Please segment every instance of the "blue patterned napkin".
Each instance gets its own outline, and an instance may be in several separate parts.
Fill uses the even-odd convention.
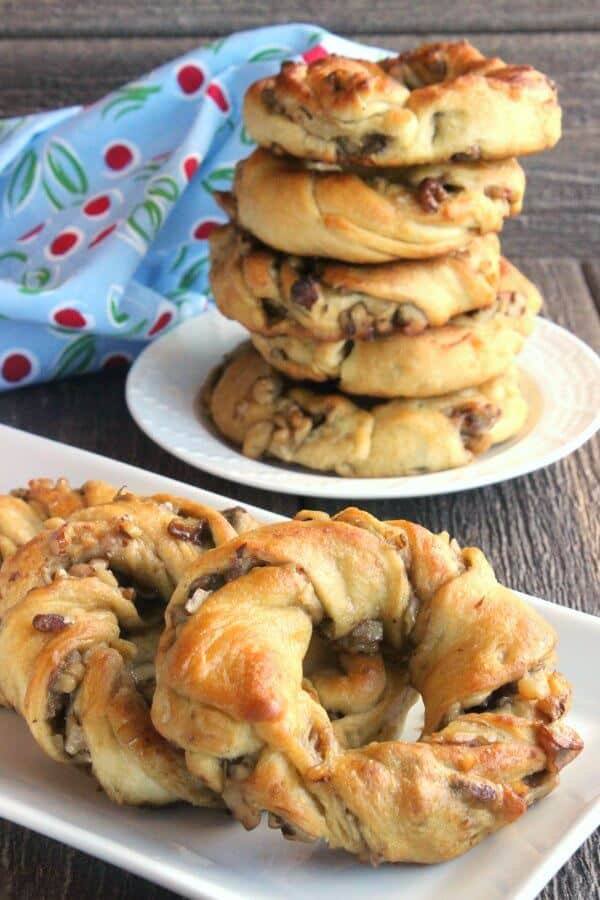
[[[151,340],[180,321],[203,312],[209,303],[207,238],[213,226],[226,218],[212,198],[212,190],[229,188],[236,161],[249,153],[253,145],[243,127],[241,115],[243,95],[250,82],[277,71],[283,59],[301,56],[309,61],[334,51],[375,60],[383,51],[348,41],[309,25],[298,24],[263,28],[232,35],[168,63],[88,107],[75,107],[0,121],[0,390],[127,363]]]

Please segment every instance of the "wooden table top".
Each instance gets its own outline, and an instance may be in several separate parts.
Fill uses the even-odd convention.
[[[600,351],[600,181],[598,174],[600,135],[600,30],[597,0],[568,4],[552,0],[452,3],[358,0],[326,4],[313,0],[268,2],[157,0],[145,3],[30,0],[4,0],[2,15],[0,66],[0,116],[95,100],[112,88],[217,35],[275,21],[310,21],[379,46],[402,50],[429,39],[466,36],[486,53],[537,66],[557,80],[564,112],[563,140],[553,151],[524,161],[529,183],[523,216],[508,222],[502,237],[503,250],[539,285],[546,299],[545,314]],[[500,579],[520,590],[550,598],[561,604],[598,614],[598,562],[600,547],[599,493],[600,441],[594,440],[564,460],[544,470],[499,485],[448,496],[410,500],[368,502],[361,504],[378,516],[411,518],[434,530],[448,529],[463,544],[479,544],[495,564]],[[0,421],[290,515],[302,507],[334,509],[339,503],[257,491],[201,473],[164,453],[138,430],[125,409],[123,374],[113,372],[0,394]],[[18,900],[75,900],[99,898],[165,900],[176,895],[11,823],[0,821],[0,897]],[[600,844],[598,832],[573,856],[540,895],[545,900],[571,900],[597,895],[600,872]]]

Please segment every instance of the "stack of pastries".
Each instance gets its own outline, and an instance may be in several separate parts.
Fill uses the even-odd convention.
[[[35,480],[25,489],[0,498],[0,705],[15,708],[44,752],[58,762],[90,769],[108,796],[118,803],[158,806],[178,802],[228,809],[247,828],[255,827],[263,815],[288,838],[325,842],[371,862],[436,862],[455,857],[514,820],[557,785],[559,771],[582,751],[581,739],[563,720],[571,701],[571,688],[556,667],[556,633],[533,609],[497,581],[484,553],[405,521],[382,522],[360,509],[347,509],[334,516],[307,510],[293,520],[262,526],[240,507],[220,512],[194,501],[162,494],[144,498],[96,481],[73,490],[66,481]],[[420,694],[424,705],[423,730],[416,743],[401,740],[405,715]]]
[[[346,476],[375,477],[434,471],[459,466],[520,431],[528,413],[514,362],[543,302],[535,286],[501,254],[498,236],[505,218],[520,213],[526,178],[515,157],[552,147],[560,137],[561,113],[553,83],[530,66],[513,66],[485,57],[467,42],[434,44],[376,63],[330,55],[310,63],[285,61],[278,75],[255,82],[245,95],[245,126],[260,147],[238,164],[232,192],[218,196],[231,221],[211,234],[211,286],[219,310],[248,328],[252,342],[239,347],[210,378],[204,392],[205,403],[219,431],[253,457],[266,456]]]

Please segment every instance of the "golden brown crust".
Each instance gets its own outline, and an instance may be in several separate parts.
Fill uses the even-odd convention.
[[[187,770],[182,754],[168,744],[153,728],[146,702],[121,654],[111,647],[99,645],[87,655],[84,675],[74,703],[74,713],[81,725],[82,736],[87,747],[93,773],[106,790],[113,801],[120,803],[144,803],[158,806],[182,800],[197,805],[219,805],[217,798],[211,796],[202,784],[198,784]]]
[[[310,338],[251,336],[254,345],[267,362],[291,378],[322,382],[338,378],[341,390],[349,393],[377,397],[432,397],[478,385],[499,375],[512,365],[526,337],[533,329],[536,314],[543,303],[535,286],[512,265],[503,259],[498,297],[493,308],[456,317],[445,326],[427,329],[416,336],[397,333],[371,340],[317,341]]]
[[[379,263],[401,258],[425,259],[461,248],[474,236],[502,230],[503,218],[520,213],[525,186],[524,173],[514,158],[495,163],[450,163],[391,170],[341,170],[313,167],[289,157],[279,157],[259,148],[237,165],[232,196],[221,194],[221,200],[231,218],[266,244],[283,252],[305,256],[319,256],[357,263]]]
[[[37,534],[48,520],[58,517],[63,518],[80,509],[112,500],[117,490],[110,484],[100,481],[88,481],[80,489],[73,489],[66,478],[60,478],[55,481],[48,478],[37,478],[30,481],[27,488],[14,489],[10,495],[0,495],[0,563]]]
[[[125,488],[118,489],[112,485],[99,480],[89,480],[79,488],[72,488],[68,480],[63,477],[54,481],[48,478],[38,478],[30,480],[27,487],[14,489],[9,495],[0,495],[0,563],[14,553],[16,549],[29,541],[44,527],[51,527],[54,519],[64,519],[86,508],[103,506],[124,497],[131,499],[135,496]],[[173,511],[181,515],[203,519],[208,515],[215,534],[215,543],[220,543],[232,536],[229,527],[220,516],[201,504],[166,494],[156,494],[152,499],[159,503],[169,504]],[[237,511],[224,511],[224,517],[238,534],[256,527],[256,521],[242,508],[238,506]],[[230,520],[225,513],[236,512],[235,521]],[[107,513],[113,516],[115,506]]]
[[[0,495],[0,564],[15,552],[18,547],[26,543],[34,537],[43,526],[43,520],[37,513],[24,499],[10,495]]]
[[[389,477],[437,471],[467,464],[490,447],[515,435],[523,426],[527,413],[527,405],[520,391],[517,372],[512,371],[477,388],[425,400],[399,400],[363,406],[338,393],[317,393],[287,381],[263,360],[249,344],[244,344],[232,355],[208,382],[204,394],[205,406],[219,432],[253,458],[264,456],[322,471],[333,471],[345,477]]]
[[[561,114],[555,86],[546,76],[529,66],[507,66],[500,58],[486,58],[467,41],[426,44],[407,53],[375,63],[332,55],[311,63],[284,62],[278,75],[262,79],[251,86],[244,100],[244,118],[250,134],[262,146],[329,163],[398,166],[446,161],[457,158],[494,160],[537,152],[553,146],[561,136]]]
[[[333,341],[349,337],[366,338],[396,332],[416,334],[431,326],[442,326],[456,315],[492,305],[497,293],[500,270],[500,251],[496,235],[475,238],[460,251],[429,261],[406,261],[375,266],[354,266],[322,260],[301,258],[279,254],[256,242],[231,224],[215,229],[210,238],[211,261],[210,274],[211,288],[218,307],[223,314],[241,323],[252,332],[268,337],[283,335]]]
[[[77,511],[84,508],[111,502],[117,493],[117,489],[113,485],[97,480],[90,480],[86,482],[78,489],[72,488],[67,479],[61,478],[54,481],[48,478],[37,478],[30,481],[27,488],[19,490],[14,493],[26,500],[38,513],[42,519],[57,517],[65,518]]]
[[[116,802],[162,804],[180,800],[213,806],[219,799],[185,769],[183,758],[151,726],[148,704],[154,685],[154,657],[162,611],[184,570],[208,548],[237,536],[234,527],[216,511],[193,502],[165,495],[145,500],[122,491],[110,502],[91,507],[81,506],[66,520],[54,517],[31,539],[5,560],[0,573],[0,658],[12,662],[0,668],[0,697],[21,714],[43,750],[56,760],[90,765],[104,789]],[[37,504],[57,495],[50,483],[32,482]],[[105,499],[109,492],[96,487],[72,494]],[[70,496],[67,483],[58,484],[62,502]]]
[[[322,838],[367,860],[432,862],[453,858],[525,812],[529,804],[556,786],[558,769],[581,751],[581,739],[560,721],[561,713],[542,711],[538,701],[553,693],[555,633],[535,612],[497,582],[485,556],[473,548],[461,552],[454,542],[405,521],[382,523],[360,510],[348,509],[331,519],[326,514],[305,512],[294,521],[261,528],[208,553],[185,574],[170,602],[157,656],[157,686],[152,709],[153,723],[164,736],[185,751],[188,766],[200,765],[213,779],[233,813],[249,828],[257,824],[264,810],[285,835],[306,839]],[[379,681],[410,646],[415,647],[409,666],[411,682],[421,691],[425,705],[425,729],[416,745],[367,733],[366,743],[344,743],[342,692],[350,692],[349,709],[362,697],[367,704],[377,698]],[[334,699],[318,691],[320,669],[348,672],[347,655],[372,659],[364,678],[335,684]],[[303,670],[316,634],[324,656]],[[447,653],[449,682],[437,677]],[[527,680],[540,673],[537,695]],[[511,697],[507,704],[498,695],[502,690]]]

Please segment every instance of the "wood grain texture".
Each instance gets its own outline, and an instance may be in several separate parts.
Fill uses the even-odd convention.
[[[97,900],[166,900],[177,896],[137,877],[28,830],[0,820],[0,895],[3,900]]]
[[[596,261],[585,261],[582,266],[582,273],[594,302],[599,313],[600,313],[600,263]]]
[[[599,499],[600,441],[594,440],[563,461],[543,470],[500,485],[443,497],[366,502],[364,506],[380,517],[407,517],[436,530],[447,529],[463,543],[481,545],[493,562],[500,578],[517,589],[544,596],[562,604],[599,614],[597,582],[600,553],[600,523],[596,514]],[[303,507],[338,509],[340,502],[271,494],[231,483],[193,469],[165,453],[142,434],[127,415],[123,392],[124,374],[108,373],[0,394],[0,421],[79,446],[194,484],[290,515]],[[108,897],[118,900],[167,900],[172,894],[57,843],[7,823],[0,830],[0,896],[16,900],[75,900]],[[542,260],[518,259],[524,271],[538,283],[546,298],[546,313],[600,350],[600,323],[581,265],[570,259]],[[540,895],[543,900],[576,900],[593,894],[599,869],[600,838],[598,833],[582,847]],[[97,404],[101,384],[102,404]]]
[[[484,31],[527,31],[588,30],[598,25],[598,8],[595,0],[583,0],[568,5],[560,0],[502,0],[487,4],[461,0],[451,3],[375,0],[367,4],[362,0],[347,0],[343,3],[324,3],[320,0],[284,1],[275,4],[268,0],[230,0],[225,4],[216,0],[155,0],[147,3],[126,3],[121,0],[106,0],[100,5],[84,0],[4,0],[2,34],[15,36],[49,34],[91,36],[169,34],[174,35],[224,33],[232,29],[248,28],[278,22],[311,21],[333,30],[355,33],[396,33],[404,31],[454,31],[459,22],[463,32]]]
[[[564,110],[563,138],[557,147],[549,152],[523,160],[528,179],[523,216],[506,223],[503,238],[506,255],[595,257],[600,249],[600,183],[597,177],[597,159],[600,142],[600,33],[580,34],[539,34],[533,41],[529,35],[491,34],[474,34],[472,39],[486,54],[499,55],[511,61],[526,61],[551,75],[557,81]],[[119,85],[198,45],[199,38],[181,38],[9,40],[1,43],[0,64],[0,116],[94,101]],[[358,35],[360,40],[402,51],[419,43],[424,37],[412,33],[404,35]],[[439,33],[426,35],[426,39],[440,37]]]
[[[4,0],[0,17],[0,116],[93,101],[119,85],[221,33],[278,21],[311,21],[372,44],[402,50],[428,39],[468,36],[483,51],[517,62],[527,61],[557,80],[565,113],[563,140],[554,151],[525,161],[528,185],[524,215],[506,224],[502,247],[541,287],[546,297],[546,314],[600,350],[600,182],[597,175],[600,138],[600,45],[598,0],[567,4],[559,0],[502,0],[493,4],[463,0],[452,3],[375,0],[347,0],[343,3],[242,0],[155,0],[135,3],[122,0]],[[377,515],[410,517],[433,529],[449,529],[463,544],[478,543],[493,560],[500,578],[515,587],[598,615],[597,577],[600,552],[599,492],[600,444],[598,438],[556,465],[507,483],[450,496],[363,504]],[[60,440],[290,515],[304,506],[338,508],[341,503],[266,493],[239,486],[197,471],[161,451],[129,419],[123,398],[123,373],[106,373],[0,395],[0,421]],[[176,895],[33,832],[0,820],[0,898],[8,900],[168,900]],[[600,839],[597,833],[576,853],[539,896],[544,900],[576,900],[598,895]]]

